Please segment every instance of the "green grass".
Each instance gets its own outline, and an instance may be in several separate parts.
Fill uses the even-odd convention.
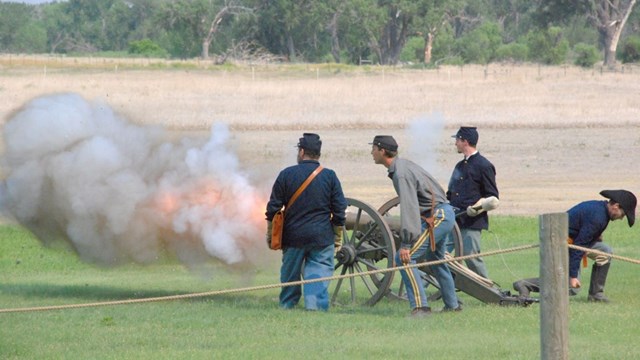
[[[0,359],[173,359],[232,358],[255,359],[308,358],[392,359],[415,357],[438,359],[538,359],[540,355],[539,304],[527,308],[486,305],[465,294],[459,294],[466,305],[462,313],[435,314],[424,319],[409,319],[407,302],[383,300],[373,307],[355,306],[332,307],[329,313],[307,312],[303,310],[283,311],[277,307],[278,288],[230,295],[205,297],[184,300],[48,311],[0,314]],[[250,274],[251,278],[215,265],[191,272],[178,264],[167,262],[148,266],[130,265],[107,269],[81,263],[75,255],[62,248],[45,249],[23,229],[12,226],[1,226],[0,231],[0,309],[86,303],[201,292],[278,282],[278,263],[265,265]],[[612,266],[607,285],[607,295],[615,302],[604,305],[587,303],[585,289],[577,296],[570,299],[569,341],[570,357],[582,359],[635,359],[640,357],[640,350],[635,344],[640,296],[636,265],[617,261]],[[538,242],[538,219],[521,217],[492,217],[491,232],[483,235],[483,250],[488,251]],[[504,289],[509,288],[515,279],[537,275],[539,259],[537,249],[486,258],[490,274]],[[620,221],[610,225],[604,237],[619,255],[640,259],[635,232]],[[590,269],[584,269],[583,278],[589,279]],[[435,302],[433,308],[441,308],[442,302]]]

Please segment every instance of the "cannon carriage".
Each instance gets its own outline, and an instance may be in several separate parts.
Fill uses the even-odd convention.
[[[383,204],[379,209],[359,200],[348,198],[347,216],[342,248],[336,253],[335,269],[336,275],[352,274],[355,276],[336,280],[331,286],[331,300],[333,304],[362,304],[373,306],[383,298],[396,299],[406,299],[400,276],[396,276],[396,271],[383,271],[383,269],[396,267],[395,256],[400,243],[400,219],[399,199],[396,197]],[[512,296],[509,291],[505,291],[492,281],[470,271],[460,260],[447,263],[454,278],[456,289],[486,303],[502,305],[512,305],[527,306],[536,300]],[[454,254],[459,257],[462,253],[462,236],[457,224],[451,234],[454,247]],[[439,284],[428,267],[420,267],[423,282],[439,289]],[[431,299],[438,298],[439,292],[431,294]]]

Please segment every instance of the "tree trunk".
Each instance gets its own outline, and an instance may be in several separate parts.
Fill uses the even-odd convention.
[[[330,31],[331,35],[331,53],[333,58],[336,63],[340,63],[340,47],[338,33],[338,20],[340,15],[340,11],[336,11],[333,15],[331,20],[328,26],[328,30]]]
[[[432,59],[432,51],[433,47],[434,35],[432,32],[428,32],[425,40],[424,57],[424,63],[426,64],[430,64]]]
[[[202,55],[201,55],[203,60],[208,60],[209,58],[209,45],[210,47],[209,39],[205,39],[202,43]]]
[[[610,69],[615,69],[616,65],[616,51],[622,31],[634,7],[636,0],[630,0],[625,10],[623,1],[610,2],[609,0],[602,0],[601,5],[596,12],[597,16],[598,28],[604,47],[604,66]]]
[[[230,10],[229,6],[226,6],[220,9],[214,18],[211,23],[208,31],[202,43],[202,57],[205,61],[209,59],[209,47],[213,40],[221,22]],[[203,23],[206,19],[202,19]]]
[[[382,37],[380,46],[382,50],[382,56],[381,63],[388,65],[396,65],[399,60],[399,56],[406,42],[408,32],[408,28],[410,21],[410,17],[397,13],[388,22],[384,30],[384,34]]]
[[[289,55],[289,61],[295,61],[296,57],[295,52],[295,47],[293,37],[289,34],[287,34],[287,47]]]
[[[605,36],[604,41],[604,60],[603,65],[607,68],[613,70],[616,68],[616,58],[617,38],[614,42],[615,35],[610,33],[613,31],[608,31]],[[618,37],[619,39],[619,34]]]

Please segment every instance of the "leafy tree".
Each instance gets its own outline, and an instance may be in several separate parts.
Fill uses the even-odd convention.
[[[495,54],[498,48],[502,43],[502,38],[500,29],[497,23],[486,22],[459,40],[458,44],[459,52],[466,63],[475,63],[486,64],[490,62],[495,58]]]
[[[71,24],[72,20],[70,15],[65,9],[66,4],[58,3],[54,3],[43,7],[42,6],[41,22],[45,29],[47,36],[47,44],[49,52],[53,53],[65,51],[68,47],[66,44],[70,42],[71,34]]]
[[[577,14],[586,17],[599,33],[601,45],[604,50],[604,65],[610,67],[615,67],[615,57],[617,46],[626,23],[635,5],[637,0],[535,0],[536,6],[536,17],[541,24],[564,24],[566,20]]]
[[[137,20],[134,16],[135,14],[132,10],[133,4],[118,0],[113,3],[104,13],[104,20],[105,28],[103,31],[107,39],[103,43],[103,47],[118,51],[127,49],[132,33],[134,32],[137,25]]]
[[[258,39],[268,49],[274,53],[286,56],[290,61],[295,61],[299,58],[318,59],[328,52],[333,51],[336,55],[339,51],[338,41],[339,37],[340,16],[348,4],[341,5],[339,1],[291,0],[261,0],[259,6]]]
[[[423,36],[424,40],[423,59],[424,63],[430,63],[432,59],[433,53],[434,42],[436,38],[446,26],[448,21],[451,19],[451,14],[456,13],[463,8],[464,3],[459,1],[435,0],[422,0],[417,3],[417,15],[414,24],[414,32]]]
[[[18,3],[0,3],[0,51],[9,52],[16,51],[15,47],[16,38],[17,34],[16,29],[19,29],[23,26],[31,21],[33,15],[33,11],[32,7]]]
[[[334,0],[328,0],[327,5],[328,9],[330,12],[327,24],[326,25],[326,29],[329,33],[331,41],[331,54],[334,62],[340,63],[341,57],[341,38],[340,34],[341,30],[341,20],[347,7],[346,5],[346,1]]]
[[[149,39],[155,38],[164,33],[164,29],[163,29],[155,23],[155,17],[158,13],[161,5],[165,0],[128,0],[124,3],[129,6],[129,28],[132,32],[129,37],[136,40]]]
[[[526,39],[531,59],[542,62],[546,64],[555,65],[563,63],[566,59],[569,49],[569,45],[567,40],[562,37],[562,28],[553,26],[544,31],[538,30],[532,31],[528,34]]]
[[[70,51],[94,52],[100,49],[107,50],[108,36],[106,32],[106,13],[115,0],[105,0],[101,1],[85,0],[70,0],[64,3],[65,12],[70,16],[71,21],[70,24],[71,35],[69,39],[68,46]]]
[[[47,33],[48,45],[51,52],[77,51],[84,52],[89,52],[101,50],[106,51],[117,51],[126,49],[131,36],[135,33],[137,27],[144,22],[138,18],[140,8],[139,4],[145,0],[105,0],[101,1],[83,0],[70,0],[65,2],[53,3],[42,6],[40,20]]]
[[[378,6],[377,0],[344,0],[346,5],[343,14],[340,18],[340,38],[343,44],[342,48],[347,49],[350,61],[357,64],[361,59],[372,60],[377,59],[378,64],[380,61],[379,41],[380,31],[386,20],[386,14],[383,9]]]
[[[410,1],[390,1],[382,4],[381,6],[387,15],[386,23],[382,29],[377,48],[378,55],[381,63],[394,65],[398,62],[400,53],[406,42],[411,30],[410,26],[416,14],[416,2]]]
[[[438,65],[443,63],[464,64],[456,48],[455,43],[454,32],[449,23],[445,23],[443,27],[438,32],[438,36],[434,38],[431,63]]]
[[[168,36],[171,46],[170,52],[175,56],[184,57],[191,57],[199,54],[203,59],[208,59],[210,54],[209,49],[221,26],[229,26],[229,22],[233,20],[233,16],[244,12],[253,11],[235,0],[196,0],[192,1],[182,0],[173,0],[163,3],[158,17],[159,24],[169,31]]]
[[[579,43],[590,44],[596,46],[599,44],[599,35],[597,31],[589,22],[585,17],[573,16],[572,18],[568,19],[563,27],[563,36],[569,41],[570,45],[574,46]]]
[[[625,24],[637,0],[613,0],[600,0],[595,10],[595,17],[593,17],[593,22],[596,26],[600,34],[603,43],[604,51],[604,62],[606,66],[615,67],[615,56],[618,43]]]
[[[45,53],[47,50],[47,39],[46,30],[39,24],[33,21],[27,22],[29,23],[24,24],[15,30],[15,34],[14,41],[11,47],[12,52],[27,53]]]
[[[499,24],[502,30],[503,38],[504,43],[511,43],[516,41],[520,37],[528,32],[533,26],[533,8],[530,0],[487,0],[486,6],[489,10],[494,21]]]

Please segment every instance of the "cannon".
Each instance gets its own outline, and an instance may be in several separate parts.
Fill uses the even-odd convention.
[[[399,245],[400,217],[399,198],[396,197],[386,202],[377,210],[367,203],[347,197],[347,216],[342,248],[336,253],[335,273],[340,275],[366,273],[376,270],[395,267],[395,253]],[[395,276],[395,270],[338,279],[331,286],[331,302],[335,305],[351,303],[373,306],[383,298],[396,299],[406,299],[404,288],[400,276]],[[527,306],[538,299],[524,298],[511,295],[509,291],[504,291],[495,283],[470,271],[461,261],[453,261],[447,264],[454,277],[456,289],[465,293],[483,302],[493,304]],[[462,236],[457,224],[451,234],[456,255],[462,254]],[[439,284],[428,267],[420,267],[423,281],[427,284],[439,289]],[[431,301],[438,297],[439,291],[429,297]]]

